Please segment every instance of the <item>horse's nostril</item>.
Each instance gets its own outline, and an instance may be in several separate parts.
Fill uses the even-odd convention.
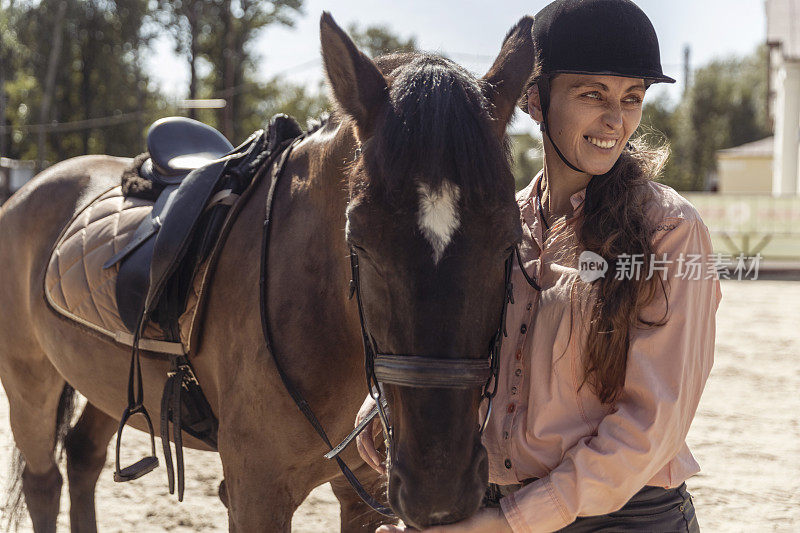
[[[393,487],[395,490],[399,488],[402,483],[402,478],[400,474],[396,468],[389,471],[388,481],[389,485]]]

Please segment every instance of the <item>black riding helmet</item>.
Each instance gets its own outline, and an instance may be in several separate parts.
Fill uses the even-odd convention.
[[[643,11],[630,0],[555,0],[535,15],[532,36],[536,51],[536,63],[535,78],[530,82],[538,85],[543,114],[542,133],[548,135],[548,112],[550,100],[550,80],[555,74],[564,73],[607,75],[644,79],[646,86],[658,82],[675,83],[674,79],[664,75],[661,67],[659,45],[653,25]],[[550,137],[550,141],[561,159],[573,170],[583,172],[567,160]],[[527,93],[521,101],[521,106],[527,114]]]

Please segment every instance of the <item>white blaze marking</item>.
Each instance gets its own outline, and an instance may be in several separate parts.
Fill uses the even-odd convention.
[[[438,263],[451,240],[453,234],[460,225],[459,214],[457,208],[457,204],[460,197],[460,188],[444,180],[439,190],[432,190],[428,184],[421,183],[417,186],[420,197],[420,202],[418,216],[418,225],[423,235],[431,245],[433,249],[434,265]]]

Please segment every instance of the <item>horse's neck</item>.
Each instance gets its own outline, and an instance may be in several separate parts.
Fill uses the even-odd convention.
[[[292,209],[306,210],[304,216],[306,225],[318,227],[318,231],[328,234],[330,239],[326,241],[326,249],[339,257],[346,248],[344,239],[345,213],[348,201],[346,175],[355,155],[357,140],[349,123],[330,122],[323,127],[310,135],[296,148],[295,157],[296,171],[292,173],[289,195],[282,197]]]
[[[290,374],[295,370],[309,388],[327,393],[330,385],[352,383],[352,390],[357,391],[363,371],[357,308],[348,298],[350,275],[349,255],[345,237],[345,211],[348,200],[346,169],[351,164],[355,151],[355,140],[345,124],[339,127],[329,125],[304,139],[293,151],[276,191],[272,220],[269,259],[269,310],[276,352],[285,363]],[[316,376],[309,365],[323,373]]]
[[[273,252],[282,251],[277,255],[273,253],[270,260],[273,266],[277,260],[296,264],[296,268],[306,268],[317,273],[303,280],[306,289],[317,286],[318,291],[304,290],[297,298],[317,299],[316,305],[324,304],[334,308],[341,305],[346,296],[349,279],[349,263],[344,231],[348,196],[345,170],[351,164],[355,154],[356,140],[350,125],[330,122],[309,136],[294,149],[277,190],[274,207],[272,235]],[[293,257],[279,258],[290,250]],[[320,302],[319,298],[325,298],[331,301]]]

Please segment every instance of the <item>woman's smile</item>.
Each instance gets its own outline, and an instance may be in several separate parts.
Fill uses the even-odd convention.
[[[605,152],[609,152],[617,145],[618,139],[608,139],[606,140],[595,137],[585,135],[584,138],[586,141],[595,147]]]

